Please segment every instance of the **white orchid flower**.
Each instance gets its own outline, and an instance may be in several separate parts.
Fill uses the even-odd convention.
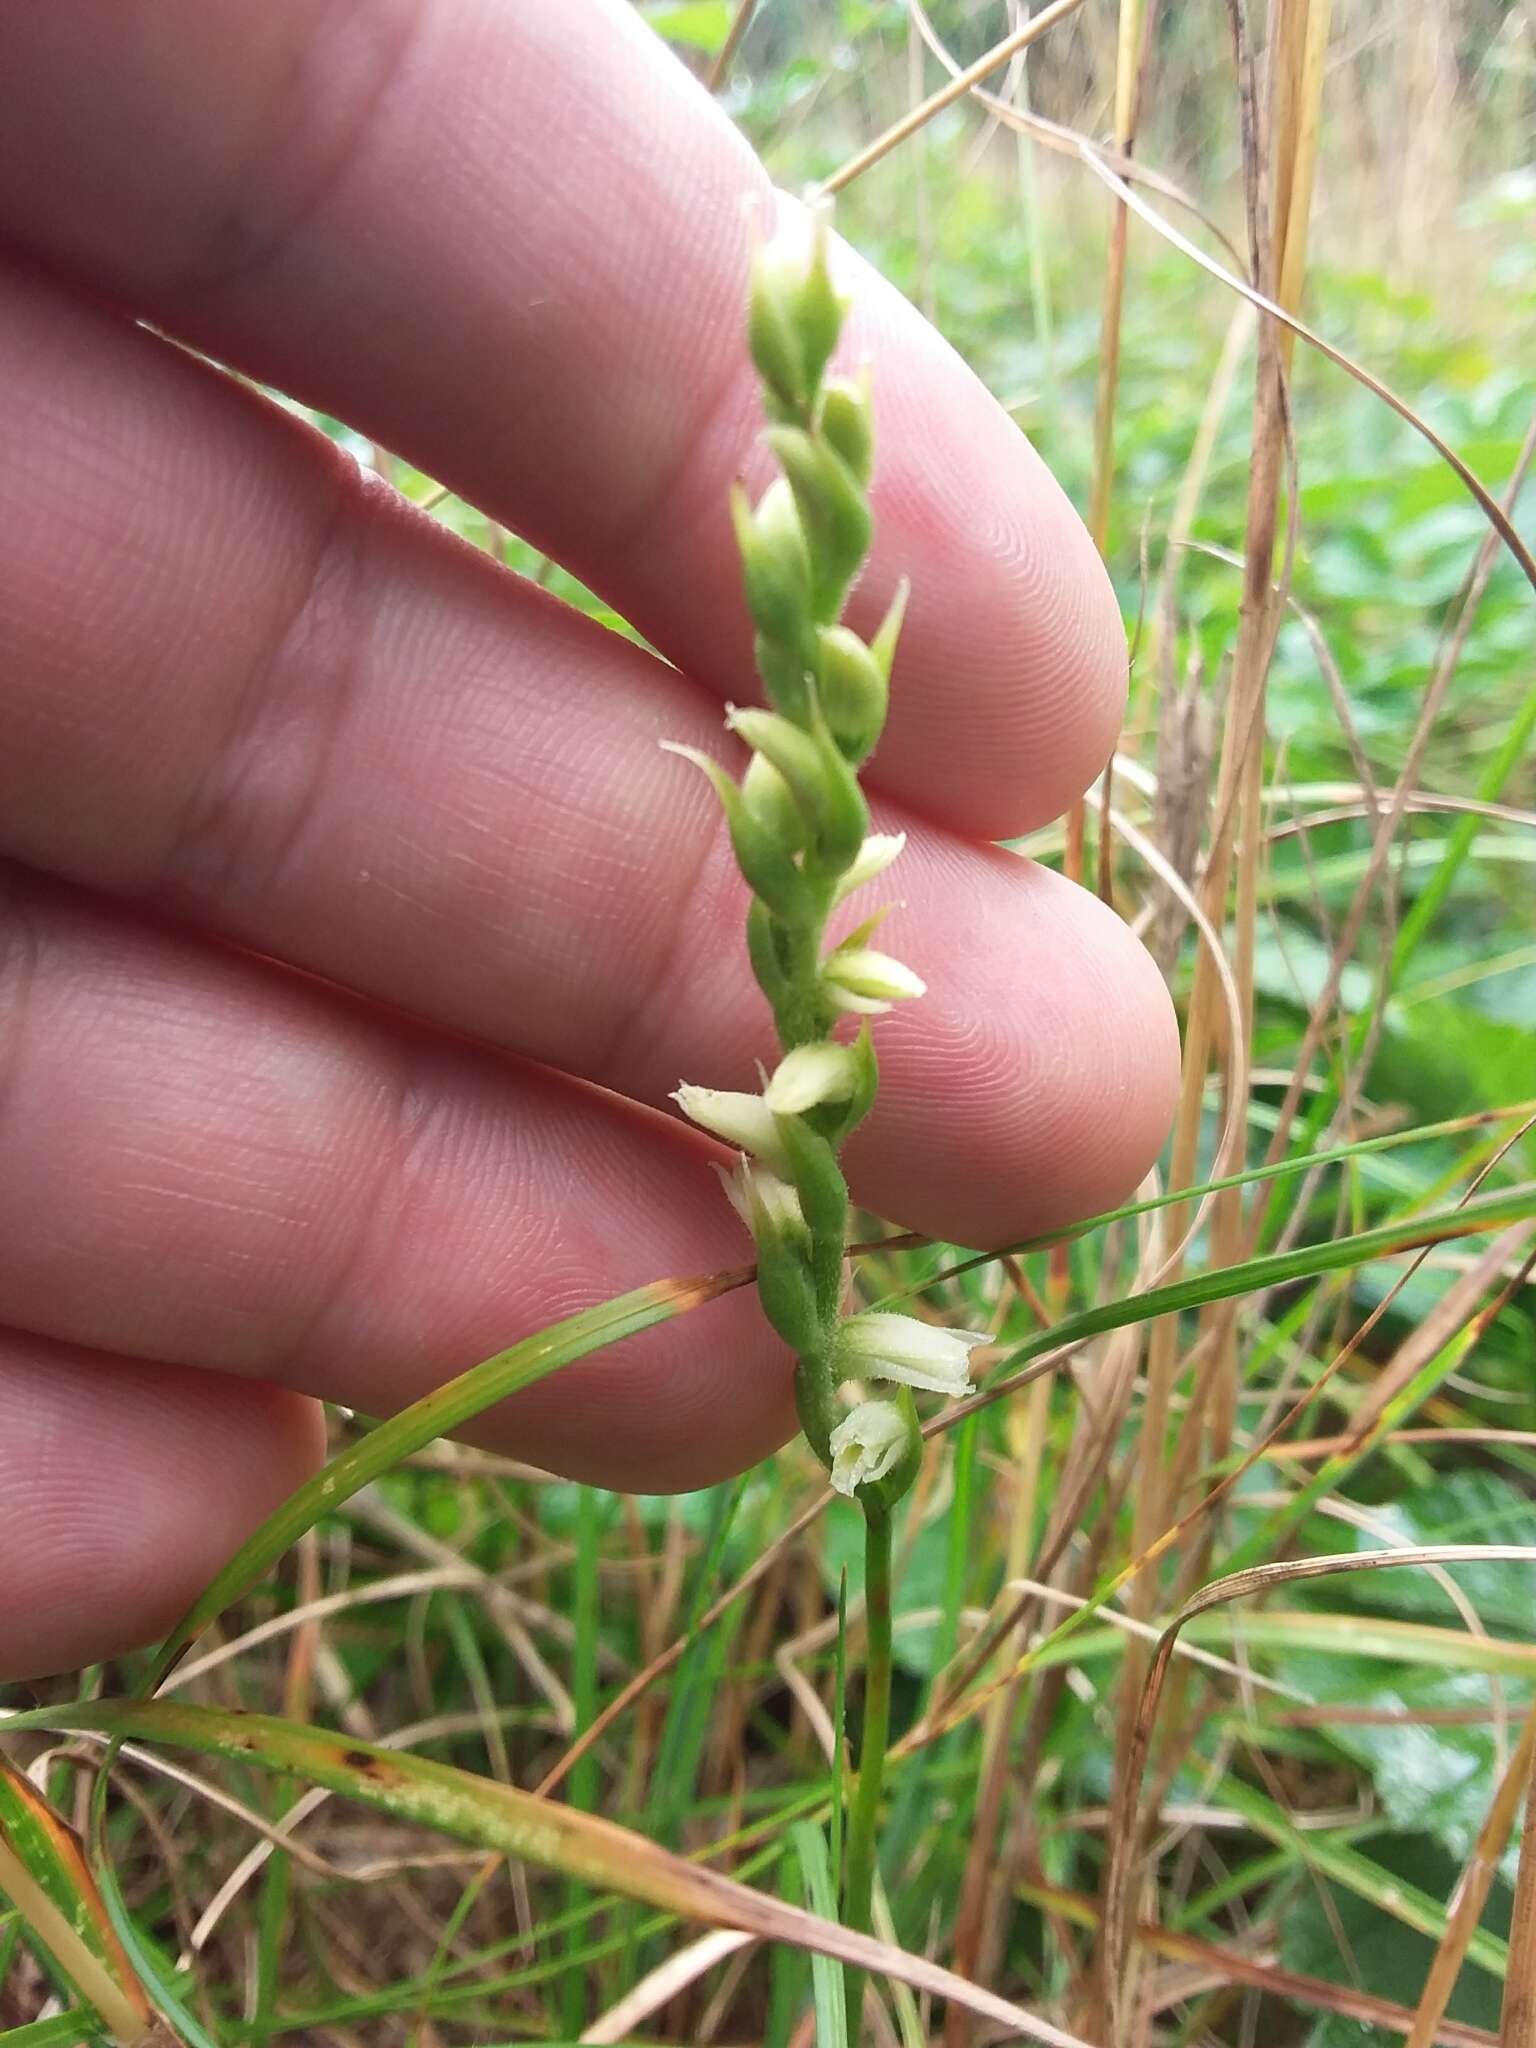
[[[870,835],[866,837],[859,853],[852,864],[836,882],[833,897],[834,908],[851,894],[885,872],[900,855],[906,844],[906,833]]]
[[[834,1042],[818,1042],[796,1048],[784,1056],[764,1090],[764,1101],[775,1114],[798,1114],[826,1102],[845,1101],[852,1095],[858,1082],[859,1063],[852,1050]]]
[[[823,964],[822,984],[827,997],[842,1009],[858,1014],[879,1014],[889,1009],[894,1002],[922,997],[927,985],[908,967],[888,955],[868,947],[856,947],[834,951]]]
[[[780,1139],[774,1115],[761,1095],[718,1090],[682,1082],[671,1097],[691,1120],[739,1150],[752,1154],[783,1180],[791,1177],[788,1159]]]
[[[899,1409],[891,1401],[871,1400],[858,1404],[830,1434],[831,1484],[838,1491],[853,1499],[858,1487],[884,1478],[898,1463],[907,1445],[907,1428]]]
[[[867,1311],[846,1320],[839,1333],[839,1357],[849,1376],[890,1381],[959,1399],[971,1391],[969,1356],[974,1348],[992,1342],[987,1335],[928,1324],[911,1317],[884,1311]]]
[[[808,1241],[808,1228],[796,1189],[774,1173],[742,1153],[733,1172],[714,1166],[729,1202],[758,1244],[766,1233],[776,1238],[798,1237]]]

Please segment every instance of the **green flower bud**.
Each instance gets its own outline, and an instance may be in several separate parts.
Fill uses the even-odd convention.
[[[815,220],[811,260],[798,291],[795,322],[805,371],[807,392],[816,390],[834,350],[851,303],[833,287],[827,258],[829,238],[825,212]]]
[[[840,870],[856,860],[868,825],[867,807],[855,775],[824,728],[809,734],[779,714],[754,707],[731,708],[726,726],[767,758],[782,775],[815,835],[820,853],[833,868]]]
[[[750,355],[764,385],[785,410],[797,411],[803,408],[810,386],[798,323],[798,302],[803,280],[798,267],[779,246],[771,245],[757,251],[750,270],[748,332]]]
[[[752,1234],[758,1253],[758,1292],[768,1320],[783,1340],[798,1352],[818,1345],[822,1335],[810,1260],[811,1238],[795,1189],[772,1172],[743,1155],[732,1175],[717,1168],[729,1200]]]
[[[812,571],[805,533],[791,487],[781,478],[771,483],[754,512],[740,485],[732,487],[731,511],[741,558],[747,606],[755,624],[770,638],[793,645],[799,642],[811,604]]]
[[[742,791],[718,763],[698,749],[676,743],[662,741],[663,750],[686,759],[706,773],[719,797],[740,871],[755,895],[763,900],[775,914],[790,922],[802,922],[815,915],[814,895],[782,838],[747,804]]]
[[[818,628],[818,679],[820,703],[828,724],[847,759],[860,762],[870,753],[884,726],[888,697],[887,679],[869,647],[847,627],[840,624]]]
[[[810,1259],[806,1251],[786,1243],[771,1241],[759,1245],[757,1281],[758,1294],[767,1320],[784,1342],[798,1354],[813,1349],[821,1339],[822,1331]]]
[[[797,427],[780,426],[767,429],[765,436],[787,475],[811,556],[816,614],[827,623],[836,615],[848,586],[868,553],[872,528],[871,512],[860,484],[848,466],[832,448]]]
[[[874,447],[869,373],[866,365],[857,383],[840,380],[829,382],[825,388],[818,420],[819,430],[861,486],[868,487],[872,471]]]
[[[763,754],[754,751],[741,786],[741,797],[747,809],[767,833],[786,851],[798,851],[804,846],[807,836],[806,822],[784,777]]]

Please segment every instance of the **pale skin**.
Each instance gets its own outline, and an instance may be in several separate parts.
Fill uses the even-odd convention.
[[[753,688],[726,497],[759,425],[740,333],[749,223],[767,179],[729,124],[619,0],[55,0],[0,11],[0,1150],[0,1678],[69,1669],[153,1637],[321,1454],[321,1397],[381,1413],[552,1319],[646,1279],[740,1263],[748,1247],[706,1164],[721,1152],[662,1108],[677,1079],[747,1088],[772,1039],[741,948],[742,891],[704,779],[656,746],[666,736],[733,758],[720,713]],[[1023,439],[931,329],[849,258],[859,301],[850,344],[875,362],[877,545],[851,616],[868,631],[903,573],[914,579],[887,734],[870,771],[880,829],[908,831],[890,943],[933,991],[880,1023],[883,1093],[849,1160],[859,1199],[908,1225],[984,1246],[1063,1223],[1122,1198],[1152,1163],[1172,1113],[1177,1037],[1161,981],[1127,930],[1086,893],[985,843],[1056,817],[1101,769],[1124,701],[1124,632],[1086,533]],[[706,1484],[768,1453],[794,1429],[788,1360],[744,1292],[561,1375],[482,1421],[479,1439],[586,1480],[649,1491]],[[453,542],[314,432],[161,336],[181,341],[356,426],[563,561],[640,626],[668,667]]]

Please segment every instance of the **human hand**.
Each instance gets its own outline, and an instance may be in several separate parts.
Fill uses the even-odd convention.
[[[757,470],[755,389],[740,336],[751,205],[768,187],[745,145],[622,1],[358,0],[231,9],[192,0],[58,0],[0,15],[0,403],[0,854],[6,857],[0,1053],[0,1525],[7,1531],[0,1676],[74,1667],[162,1631],[241,1538],[319,1459],[321,1395],[379,1414],[539,1326],[647,1278],[740,1263],[747,1248],[704,1163],[717,1149],[659,1109],[678,1078],[746,1087],[772,1036],[741,947],[742,890],[707,787],[655,742],[683,738],[725,757],[721,704],[753,687],[726,485]],[[849,617],[868,631],[903,573],[914,579],[887,734],[873,767],[881,828],[908,830],[898,948],[933,992],[880,1024],[880,1106],[849,1152],[858,1199],[914,1227],[980,1245],[1050,1228],[1122,1197],[1153,1159],[1171,1113],[1177,1046],[1168,1000],[1147,956],[1091,896],[983,842],[1047,822],[1090,782],[1113,743],[1125,681],[1121,621],[1087,536],[1027,445],[935,333],[855,260],[854,348],[875,362],[877,551]],[[577,1477],[647,1491],[704,1484],[763,1455],[794,1429],[788,1360],[745,1292],[578,1365],[481,1420],[480,1438]],[[655,660],[449,537],[307,427],[134,319],[352,423],[559,559],[629,617],[674,666]]]

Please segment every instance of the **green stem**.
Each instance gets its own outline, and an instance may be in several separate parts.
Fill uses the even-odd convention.
[[[865,1575],[867,1654],[861,1724],[859,1777],[847,1843],[845,1923],[857,1932],[871,1933],[877,1826],[889,1732],[892,1671],[892,1619],[891,1596],[892,1531],[889,1510],[865,1504]],[[863,1972],[850,1967],[845,1978],[849,2037],[855,2044],[861,2037]]]

